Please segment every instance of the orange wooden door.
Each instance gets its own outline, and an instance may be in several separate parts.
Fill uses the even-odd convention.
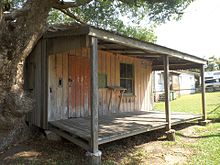
[[[88,116],[89,112],[89,100],[90,86],[89,88],[90,82],[90,75],[89,62],[89,58],[87,57],[69,55],[69,76],[68,78],[69,94],[68,100],[69,104],[69,117],[83,117]]]

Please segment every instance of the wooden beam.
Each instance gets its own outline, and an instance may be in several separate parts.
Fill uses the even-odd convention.
[[[78,138],[73,135],[71,135],[61,130],[51,126],[49,126],[49,130],[50,130],[60,136],[72,142],[77,145],[86,150],[90,150],[90,146],[84,141]]]
[[[55,27],[52,29],[46,32],[43,36],[43,38],[53,38],[58,37],[71,36],[75,36],[84,35],[89,33],[89,27],[87,26],[77,27],[79,28],[74,27],[70,28],[72,27],[65,27],[59,26],[61,27]]]
[[[205,76],[204,78],[205,69],[204,65],[202,65],[200,70],[201,78],[201,87],[202,101],[202,111],[203,117],[201,118],[205,121],[207,118],[206,109],[205,94]]]
[[[169,64],[169,68],[170,70],[185,69],[193,69],[196,68],[194,69],[200,68],[200,65],[196,64],[183,64],[179,63],[181,64]],[[154,65],[152,66],[152,70],[155,70],[153,71],[158,70],[163,70],[164,69],[164,65]]]
[[[164,81],[165,97],[165,109],[166,119],[167,125],[166,129],[168,132],[171,128],[171,124],[170,109],[170,87],[169,72],[169,58],[168,56],[164,56],[163,58],[164,66]]]
[[[102,40],[114,43],[118,43],[118,44],[132,48],[134,48],[139,49],[145,51],[149,51],[154,52],[160,54],[164,54],[164,56],[168,55],[174,57],[175,57],[189,61],[201,64],[206,64],[207,61],[201,58],[185,53],[175,50],[162,46],[154,44],[148,42],[144,42],[139,40],[127,37],[103,30],[98,29],[91,27],[90,26],[89,34],[87,35],[91,36],[96,37]]]
[[[91,75],[91,91],[90,95],[91,105],[91,147],[92,153],[97,153],[98,151],[98,53],[97,42],[97,38],[91,37],[91,50],[90,59],[91,65],[90,63],[91,69],[90,67],[91,72],[90,77]]]

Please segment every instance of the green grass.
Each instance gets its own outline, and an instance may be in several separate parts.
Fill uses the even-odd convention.
[[[192,144],[191,148],[192,147],[196,148],[198,152],[196,155],[192,156],[188,164],[197,165],[203,164],[206,165],[219,165],[220,163],[220,123],[213,123],[211,124],[210,124],[206,127],[202,127],[196,130],[198,133],[199,131],[199,138],[197,142]]]
[[[170,106],[171,104],[171,111],[176,112],[185,112],[195,114],[201,114],[202,110],[201,99],[201,94],[198,93],[196,94],[181,96],[181,97],[176,99],[176,100],[171,101]],[[220,118],[220,92],[214,92],[212,93],[206,93],[206,108],[208,115],[209,118]],[[164,112],[164,102],[157,102],[159,103],[155,103],[154,109],[157,110],[163,110]]]
[[[200,127],[195,129],[195,131],[197,138],[196,142],[190,143],[188,143],[184,142],[180,135],[181,135],[181,131],[177,131],[177,142],[171,144],[171,142],[168,142],[163,145],[165,145],[169,144],[174,146],[180,144],[189,149],[197,150],[196,154],[190,156],[189,161],[185,164],[200,165],[216,165],[220,164],[220,92],[214,92],[212,93],[206,93],[206,108],[209,120],[210,119],[212,119],[212,123],[211,123],[205,127]],[[201,113],[201,94],[194,94],[192,95],[188,95],[180,97],[173,101],[171,101],[171,111],[182,112],[192,113],[197,114]],[[164,110],[164,103],[162,102],[158,102],[160,103],[156,103],[154,108],[157,110]]]

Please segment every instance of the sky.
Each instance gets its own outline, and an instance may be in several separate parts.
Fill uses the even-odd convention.
[[[203,58],[207,58],[214,55],[217,57],[220,57],[220,0],[196,0],[190,4],[186,10],[181,20],[177,21],[171,21],[158,27],[156,30],[157,40],[157,44],[158,44],[187,53]]]

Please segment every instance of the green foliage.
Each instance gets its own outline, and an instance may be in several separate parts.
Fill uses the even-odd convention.
[[[124,26],[120,29],[117,30],[122,34],[126,35],[126,36],[135,38],[145,41],[154,42],[152,43],[156,42],[157,38],[154,33],[153,27],[152,29],[151,27],[149,28],[136,27],[128,26],[129,27]]]
[[[71,18],[59,11],[54,9],[52,9],[48,17],[48,24],[52,25],[55,24],[64,24],[62,23],[66,24],[76,21],[72,18]]]
[[[69,9],[73,14],[88,24],[96,27],[112,31],[118,32],[125,35],[146,41],[154,42],[156,41],[156,37],[153,30],[156,24],[164,23],[168,20],[173,19],[179,19],[182,15],[184,9],[194,0],[92,0],[92,1],[82,6],[77,7]],[[70,18],[66,15],[56,10],[52,10],[48,18],[48,23],[53,24],[70,23],[76,21],[72,18]],[[10,0],[14,8],[20,7],[27,0]]]
[[[213,56],[209,57],[207,66],[206,67],[206,71],[213,71],[220,70],[220,58],[214,57],[216,56]]]

